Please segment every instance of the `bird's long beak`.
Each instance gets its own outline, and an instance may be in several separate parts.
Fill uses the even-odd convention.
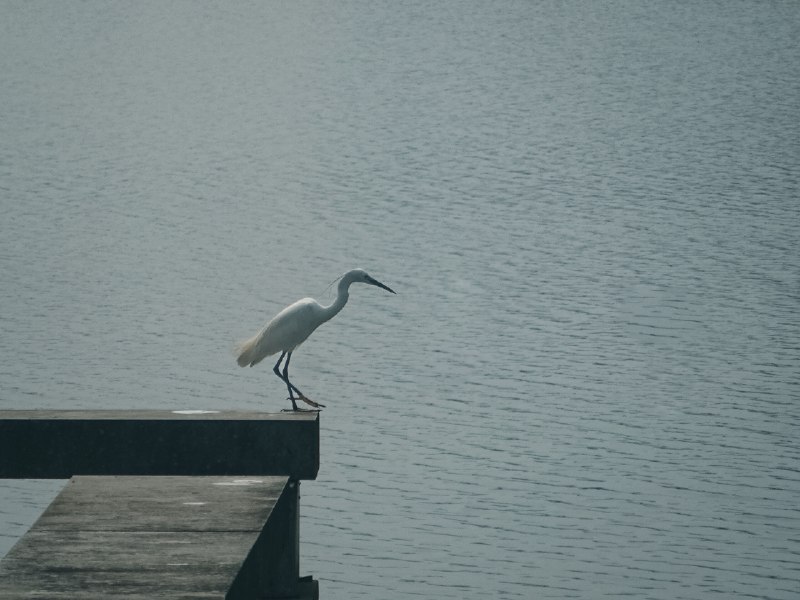
[[[386,290],[394,294],[397,294],[392,289],[371,277],[370,276],[367,280],[368,283]]]

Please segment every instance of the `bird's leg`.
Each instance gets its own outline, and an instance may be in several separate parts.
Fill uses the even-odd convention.
[[[322,408],[324,405],[313,401],[308,398],[295,386],[290,381],[288,375],[288,368],[292,352],[288,352],[284,366],[282,379],[284,380],[289,388],[291,397],[292,390],[297,393],[299,399],[315,408]],[[293,402],[294,410],[298,410],[294,402]]]
[[[289,395],[289,399],[292,404],[294,412],[295,411],[299,410],[296,404],[292,388],[293,387],[289,382],[286,376],[286,369],[285,367],[283,376],[280,371],[280,365],[287,353],[288,352],[284,351],[279,358],[274,367],[273,370],[276,375],[287,384]],[[286,364],[288,365],[288,358],[287,356]]]

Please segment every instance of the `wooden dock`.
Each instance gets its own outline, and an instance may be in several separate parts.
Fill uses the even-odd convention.
[[[181,411],[0,411],[0,478],[67,479],[73,475],[228,475],[240,474],[286,475],[295,479],[315,479],[319,468],[319,418],[317,412],[256,413],[221,411],[199,412]]]
[[[185,599],[317,598],[317,582],[299,576],[299,478],[314,479],[319,465],[319,419],[317,413],[226,413],[182,414],[162,412],[0,411],[0,477],[72,477],[67,485],[30,530],[0,562],[0,599],[62,598],[81,600],[166,598]]]

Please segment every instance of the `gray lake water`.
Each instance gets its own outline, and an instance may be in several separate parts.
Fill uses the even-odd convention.
[[[800,2],[724,2],[134,2],[2,2],[0,24],[0,408],[131,408],[281,410],[289,404],[268,363],[242,371],[230,351],[285,305],[307,294],[329,303],[328,283],[350,267],[361,266],[399,293],[354,286],[348,306],[295,353],[292,364],[296,385],[322,403],[322,465],[318,481],[303,483],[301,571],[319,578],[322,598],[797,598],[800,593]],[[0,486],[0,554],[6,553],[58,491],[60,481],[1,481]]]

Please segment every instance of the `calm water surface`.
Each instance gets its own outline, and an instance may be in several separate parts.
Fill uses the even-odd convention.
[[[318,481],[303,483],[302,570],[320,579],[323,598],[797,598],[800,588],[800,242],[798,196],[800,133],[800,4],[792,2],[553,2],[435,3],[4,3],[0,36],[0,408],[186,408],[279,410],[289,404],[269,368],[240,370],[230,350],[286,304],[308,294],[329,302],[328,282],[347,269],[361,265],[399,294],[355,287],[348,307],[297,352],[292,363],[297,385],[329,407],[322,413],[322,466]],[[0,552],[6,552],[58,490],[58,482],[0,482]]]

